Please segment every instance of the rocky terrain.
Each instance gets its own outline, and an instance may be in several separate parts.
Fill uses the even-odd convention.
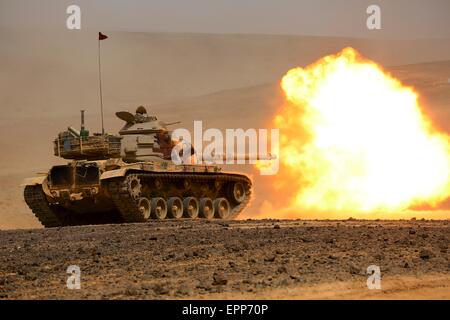
[[[269,220],[222,221],[171,221],[131,224],[0,231],[0,298],[5,299],[129,299],[256,298],[294,299],[308,298],[450,298],[450,281],[449,221],[404,220],[400,221],[367,221],[350,219],[343,221]],[[376,265],[381,268],[382,290],[368,290],[366,283],[368,265]],[[78,265],[81,271],[81,290],[71,290],[66,287],[67,269],[71,265]]]

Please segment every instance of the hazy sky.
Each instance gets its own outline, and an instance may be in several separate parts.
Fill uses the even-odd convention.
[[[166,32],[236,33],[315,35],[404,38],[450,38],[450,0],[126,0],[0,0],[0,26],[15,27],[65,29],[66,7],[71,4],[80,5],[82,12],[82,30]],[[379,4],[382,10],[382,30],[374,31],[367,30],[366,25],[367,14],[365,9],[371,4]]]

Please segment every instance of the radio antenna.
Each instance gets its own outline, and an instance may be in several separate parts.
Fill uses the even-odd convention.
[[[101,46],[100,42],[108,38],[109,37],[105,35],[100,32],[98,34],[98,59],[99,87],[100,101],[101,115],[102,135],[106,134],[105,133],[104,126],[103,105],[102,89],[101,72]]]

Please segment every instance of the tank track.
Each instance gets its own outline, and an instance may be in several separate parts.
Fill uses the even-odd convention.
[[[45,228],[83,225],[116,223],[123,222],[121,215],[116,211],[99,212],[94,214],[78,214],[67,209],[57,204],[50,204],[47,200],[41,185],[30,185],[25,187],[24,192],[24,200],[37,218]]]
[[[64,225],[64,224],[58,213],[58,209],[51,206],[47,200],[41,185],[27,185],[24,190],[24,197],[25,201],[29,207],[44,227],[56,227]]]
[[[143,221],[135,199],[134,199],[129,190],[126,178],[121,177],[112,179],[106,183],[106,187],[116,208],[121,212],[123,219],[127,222],[141,222]],[[248,185],[251,185],[250,180],[244,176],[229,174],[194,174],[160,173],[133,173],[133,175],[141,179],[161,179],[161,181],[180,181],[184,179],[189,179],[196,182],[203,181],[211,181],[242,182]],[[232,208],[230,214],[227,219],[233,219],[237,217],[242,210],[246,207],[250,200],[251,196],[251,188],[249,188],[243,201]]]
[[[119,178],[121,179],[114,179],[108,182],[107,187],[109,193],[114,204],[121,214],[121,215],[125,222],[142,222],[142,220],[139,209],[135,200],[131,195],[128,189],[128,185],[125,179]]]

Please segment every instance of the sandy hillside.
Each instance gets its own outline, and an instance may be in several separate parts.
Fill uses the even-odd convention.
[[[146,103],[153,105],[225,90],[276,82],[292,66],[309,64],[324,55],[336,52],[347,46],[354,46],[363,54],[387,66],[409,64],[450,59],[450,41],[443,39],[419,40],[371,40],[344,38],[296,36],[241,35],[175,34],[106,32],[110,38],[102,42],[102,66],[105,104],[110,112],[124,106]],[[0,51],[0,85],[2,89],[0,103],[8,119],[23,116],[71,115],[82,106],[93,112],[98,110],[97,32],[63,32],[16,30],[1,28],[0,33],[2,44]]]
[[[121,122],[113,117],[114,112],[128,107],[131,111],[139,104],[151,105],[151,112],[168,121],[182,120],[182,127],[190,128],[193,120],[203,120],[206,127],[229,128],[263,128],[269,126],[274,113],[283,101],[278,85],[280,77],[291,67],[307,64],[328,53],[335,52],[348,45],[352,45],[366,55],[388,66],[401,65],[387,68],[404,82],[417,88],[434,122],[442,129],[450,132],[447,119],[450,100],[450,86],[447,81],[450,76],[450,42],[439,40],[401,41],[373,41],[354,39],[316,37],[225,35],[111,33],[111,38],[104,42],[103,75],[104,79],[105,122],[109,131],[113,132],[121,127]],[[0,120],[0,143],[2,150],[0,161],[0,185],[4,191],[0,195],[0,228],[23,228],[40,226],[22,201],[20,181],[34,172],[45,171],[50,165],[60,162],[52,154],[51,139],[68,125],[79,125],[79,108],[87,109],[87,126],[93,131],[99,131],[96,62],[96,43],[91,34],[81,33],[75,36],[66,34],[41,35],[2,29],[0,33],[4,44],[0,49],[0,62],[2,69],[0,76],[2,116]],[[246,214],[251,215],[258,213],[261,196],[270,187],[265,179],[256,178],[256,197]],[[246,167],[243,171],[252,174],[252,167]]]

